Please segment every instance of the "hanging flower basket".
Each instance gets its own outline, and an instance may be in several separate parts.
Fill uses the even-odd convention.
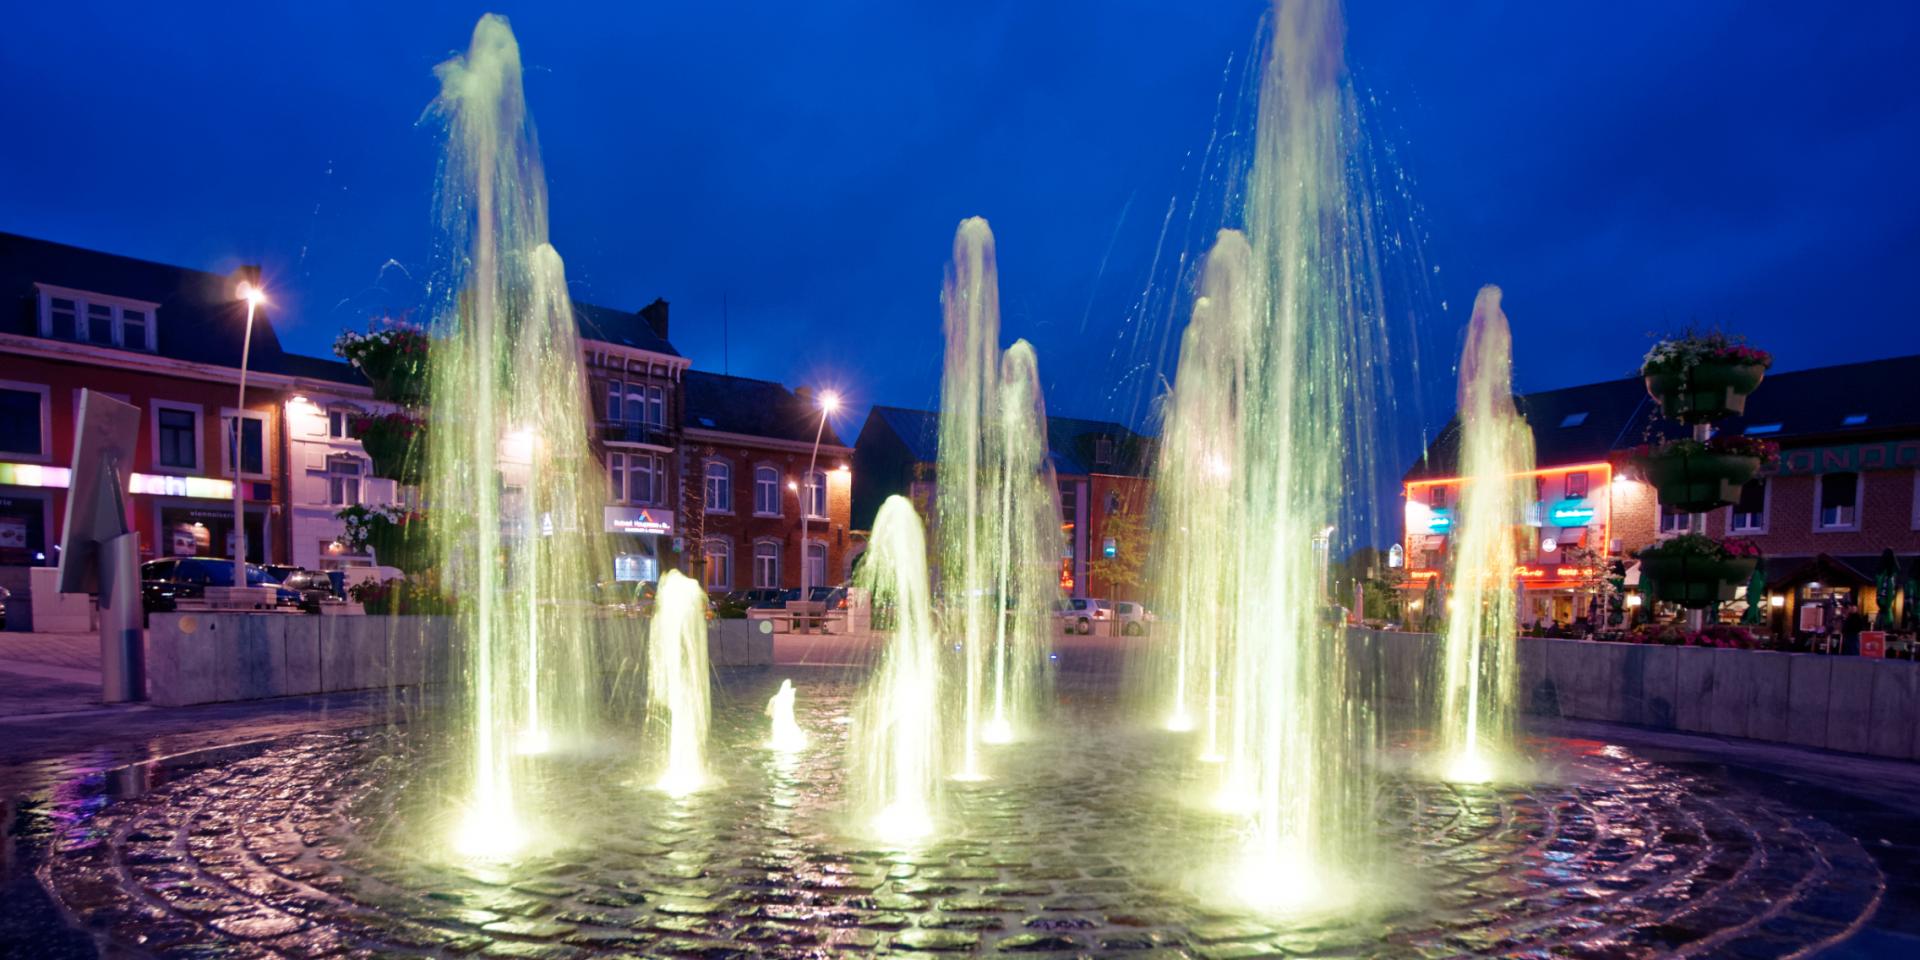
[[[1719,333],[1689,336],[1661,341],[1646,356],[1641,370],[1649,395],[1660,404],[1664,417],[1690,424],[1706,423],[1744,412],[1745,400],[1759,385],[1772,361],[1771,355]]]
[[[1705,609],[1733,599],[1737,587],[1749,579],[1759,559],[1759,553],[1750,540],[1717,541],[1699,534],[1687,534],[1642,549],[1640,558],[1643,579],[1651,582],[1651,591],[1657,599],[1693,609]]]
[[[342,541],[351,550],[371,549],[377,563],[398,568],[410,574],[417,574],[433,566],[438,560],[436,544],[424,514],[397,506],[377,507],[352,506],[337,513],[346,526]]]
[[[395,480],[403,484],[416,485],[422,482],[422,468],[425,452],[426,422],[402,412],[375,416],[360,416],[352,418],[348,425],[350,435],[360,440],[371,462],[370,473],[376,477]]]
[[[1761,467],[1777,458],[1778,445],[1767,441],[1735,435],[1715,438],[1708,441],[1678,440],[1641,452],[1636,456],[1648,482],[1655,487],[1660,503],[1675,510],[1688,513],[1704,512],[1737,502],[1743,485],[1752,479]]]
[[[430,342],[425,332],[416,326],[399,322],[388,322],[364,334],[346,330],[334,341],[334,352],[360,369],[372,385],[376,398],[388,402],[412,404],[424,401],[427,389],[426,374]]]

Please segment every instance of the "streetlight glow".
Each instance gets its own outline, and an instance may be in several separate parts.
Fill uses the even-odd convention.
[[[836,392],[830,390],[821,392],[819,398],[819,402],[822,410],[826,413],[830,414],[835,412],[839,406],[840,400]]]
[[[263,287],[258,286],[249,281],[243,280],[238,284],[237,293],[238,298],[246,302],[251,306],[255,307],[265,304],[267,300]]]

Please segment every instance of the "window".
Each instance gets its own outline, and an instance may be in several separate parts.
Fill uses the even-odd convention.
[[[1735,533],[1761,533],[1765,531],[1765,512],[1767,493],[1767,479],[1758,477],[1743,484],[1739,500],[1732,506],[1728,530]]]
[[[1446,486],[1436,485],[1430,488],[1429,499],[1429,506],[1434,509],[1443,509],[1447,507],[1448,499]]]
[[[809,540],[806,545],[806,554],[805,561],[809,587],[821,586],[827,584],[827,546],[823,542]]]
[[[704,564],[704,583],[709,589],[720,590],[730,589],[732,581],[731,568],[731,548],[729,543],[723,539],[714,538],[705,540],[703,544]]]
[[[198,414],[194,410],[156,407],[157,462],[160,467],[193,471],[199,468],[199,447],[197,435]]]
[[[631,454],[629,458],[629,496],[634,503],[649,505],[659,502],[660,487],[663,486],[660,466],[656,458],[650,454]]]
[[[1590,488],[1590,478],[1587,472],[1582,471],[1568,474],[1565,481],[1566,485],[1566,496],[1571,499],[1580,499],[1588,496]]]
[[[1843,426],[1858,426],[1866,424],[1869,418],[1867,414],[1852,414],[1844,417],[1842,423]]]
[[[754,471],[754,488],[755,492],[754,511],[757,516],[779,516],[781,512],[781,499],[778,470],[770,466],[759,466]]]
[[[43,332],[50,338],[69,340],[79,340],[78,306],[75,300],[63,298],[50,298],[48,312],[48,322]]]
[[[1113,439],[1107,436],[1102,435],[1095,438],[1094,453],[1094,461],[1096,466],[1110,466],[1113,461]]]
[[[609,380],[606,384],[606,420],[611,421],[618,421],[622,419],[623,408],[622,391],[622,382],[617,380]]]
[[[806,488],[808,516],[815,519],[825,519],[827,515],[828,498],[827,475],[824,471],[814,471]]]
[[[261,475],[265,474],[264,457],[264,419],[256,414],[248,413],[240,418],[240,452],[241,470],[243,474]],[[222,415],[222,439],[225,467],[230,475],[233,470],[234,463],[233,436],[235,418],[231,415]]]
[[[608,465],[610,482],[609,493],[610,499],[615,502],[625,502],[625,455],[621,453],[609,453],[608,458]]]
[[[44,389],[27,389],[9,387],[0,389],[0,453],[42,458],[48,454],[46,447],[47,429],[43,419],[48,395]]]
[[[1676,511],[1664,504],[1661,508],[1659,523],[1659,533],[1664,534],[1681,534],[1691,532],[1693,524],[1693,514]]]
[[[154,350],[157,304],[44,286],[40,286],[39,334],[44,337],[145,351]]]
[[[731,513],[731,467],[725,461],[707,461],[705,468],[705,513]]]
[[[346,410],[338,409],[328,411],[328,437],[335,439],[350,439],[349,427],[353,414]]]
[[[665,414],[664,391],[662,387],[657,385],[647,386],[647,423],[656,428],[664,428],[665,422]]]
[[[1850,530],[1858,528],[1861,475],[1856,472],[1822,474],[1819,478],[1819,513],[1816,519],[1816,530]]]
[[[646,396],[644,387],[640,384],[628,383],[625,387],[625,403],[621,419],[628,422],[638,423],[645,421],[645,410]]]
[[[328,504],[338,506],[358,505],[361,501],[362,460],[349,456],[332,456],[327,459]]]
[[[779,559],[780,547],[777,542],[767,541],[755,542],[753,556],[754,586],[761,588],[776,588],[780,587],[779,574]]]
[[[1567,414],[1560,423],[1560,428],[1568,428],[1580,426],[1587,420],[1589,413],[1584,411]]]

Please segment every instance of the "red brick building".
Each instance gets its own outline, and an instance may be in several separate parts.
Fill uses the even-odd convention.
[[[683,454],[694,483],[689,493],[684,532],[690,566],[712,592],[759,587],[796,588],[801,585],[801,563],[808,563],[808,586],[834,586],[846,581],[856,552],[850,534],[852,450],[841,444],[829,419],[823,429],[821,407],[809,390],[791,391],[775,382],[688,370],[684,384]],[[815,464],[812,478],[807,476],[810,459]]]
[[[235,292],[240,273],[226,275],[133,259],[9,234],[0,234],[0,585],[24,595],[29,567],[55,564],[80,390],[91,388],[142,408],[141,432],[130,495],[130,522],[140,535],[142,559],[176,555],[230,556],[234,471],[230,440],[236,415],[242,424],[239,470],[250,560],[291,563],[296,539],[288,493],[308,465],[289,455],[288,410],[319,401],[370,402],[371,389],[348,364],[286,352],[275,335],[270,304],[258,311],[252,335],[246,402],[236,411],[238,372],[246,308]]]
[[[1884,551],[1892,549],[1903,572],[1920,558],[1920,405],[1909,399],[1920,380],[1920,355],[1770,374],[1748,400],[1744,415],[1718,423],[1715,429],[1774,440],[1783,447],[1780,462],[1746,485],[1739,503],[1705,514],[1705,534],[1752,538],[1766,558],[1769,614],[1778,632],[1801,628],[1800,610],[1833,600],[1859,603],[1871,614],[1882,602],[1873,583]],[[1552,478],[1592,472],[1578,499],[1560,486],[1544,486],[1534,543],[1568,543],[1567,530],[1552,519],[1556,509],[1577,499],[1582,521],[1604,518],[1604,531],[1593,540],[1620,559],[1658,539],[1694,531],[1695,516],[1664,510],[1631,465],[1630,450],[1684,435],[1685,427],[1662,419],[1639,377],[1524,395],[1515,399],[1532,427],[1540,472]],[[1457,421],[1441,432],[1423,461],[1407,474],[1405,556],[1416,578],[1444,568],[1448,495],[1458,437]],[[1573,610],[1528,585],[1535,608],[1525,613],[1566,620]],[[1557,558],[1535,552],[1542,565]]]

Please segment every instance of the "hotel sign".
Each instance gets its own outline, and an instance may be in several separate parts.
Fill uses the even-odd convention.
[[[670,535],[674,533],[674,515],[672,511],[659,508],[650,508],[607,506],[604,510],[605,532],[656,535]]]
[[[1920,439],[1785,450],[1781,451],[1778,475],[1798,475],[1912,468],[1920,468]]]

